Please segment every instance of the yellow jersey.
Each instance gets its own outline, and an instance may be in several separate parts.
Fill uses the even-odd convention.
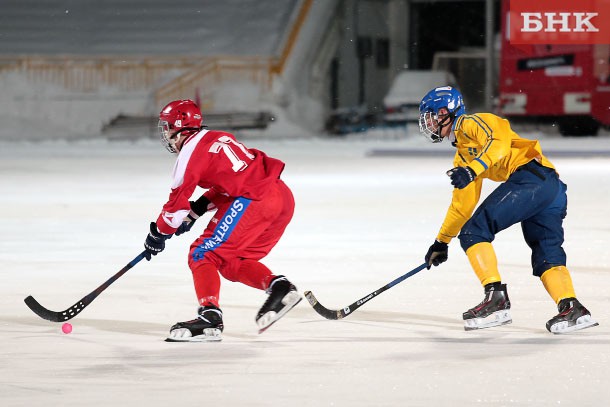
[[[469,115],[461,115],[456,120],[453,131],[455,138],[454,144],[457,149],[453,163],[454,167],[470,167],[476,174],[476,179],[463,189],[454,188],[452,200],[437,238],[441,242],[449,243],[455,237],[472,214],[480,198],[482,183],[484,178],[499,182],[504,182],[521,166],[535,159],[544,167],[555,168],[552,164],[543,154],[538,141],[522,138],[512,130],[507,120],[490,113],[480,113]]]

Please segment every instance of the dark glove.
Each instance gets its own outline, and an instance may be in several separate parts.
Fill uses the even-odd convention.
[[[165,246],[165,240],[171,238],[171,235],[165,235],[159,232],[156,225],[156,222],[150,222],[150,231],[145,240],[144,247],[146,251],[145,256],[149,262],[152,256],[154,256],[164,250]]]
[[[182,234],[190,231],[194,224],[196,220],[196,218],[194,218],[189,214],[183,221],[182,223],[177,229],[175,233],[176,236],[180,236]]]
[[[211,202],[210,200],[203,195],[200,197],[195,201],[190,201],[191,211],[197,215],[197,217],[203,216],[202,215],[208,210],[208,206]]]
[[[446,172],[446,174],[451,178],[451,183],[455,188],[462,189],[464,188],[474,180],[476,176],[475,172],[469,167],[456,167]]]
[[[174,235],[178,236],[191,230],[196,220],[206,212],[209,205],[211,201],[202,195],[197,201],[190,201],[191,211],[183,221],[176,231]]]
[[[428,250],[428,251],[425,257],[425,262],[428,266],[427,267],[428,271],[432,265],[437,266],[444,262],[448,260],[448,244],[437,240],[435,240]]]

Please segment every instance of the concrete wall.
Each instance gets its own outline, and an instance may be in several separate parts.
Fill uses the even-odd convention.
[[[339,107],[352,107],[364,104],[369,110],[376,111],[381,110],[381,102],[397,72],[407,67],[407,56],[408,0],[390,0],[386,1],[370,0],[343,0],[341,4],[340,12],[338,16],[342,30],[341,44],[336,56],[339,63]],[[377,66],[376,55],[380,40],[389,40],[389,66],[385,67]],[[364,37],[370,39],[372,47],[372,53],[367,57],[361,60],[358,54],[358,37]]]
[[[285,118],[309,131],[317,133],[323,129],[324,120],[329,108],[329,79],[328,74],[331,61],[339,44],[338,36],[339,32],[335,18],[339,0],[314,0],[310,9],[308,18],[303,26],[289,60],[282,75],[274,80],[272,98],[270,102],[278,108],[284,110]]]

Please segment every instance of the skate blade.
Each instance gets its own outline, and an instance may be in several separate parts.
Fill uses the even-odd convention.
[[[204,329],[203,335],[191,336],[191,333],[188,329],[182,328],[181,329],[177,329],[170,332],[170,336],[165,339],[166,342],[218,342],[222,340],[222,330],[214,328],[210,328]]]
[[[484,318],[475,318],[464,320],[464,330],[467,331],[482,329],[508,324],[513,322],[509,310],[502,310],[493,313],[488,316]]]
[[[290,292],[284,297],[282,301],[286,306],[281,309],[279,313],[272,311],[268,312],[262,316],[257,320],[257,324],[259,328],[258,334],[260,334],[267,330],[271,326],[299,303],[303,298],[296,292]]]
[[[553,325],[549,329],[551,333],[556,334],[563,334],[572,332],[592,327],[600,325],[596,321],[592,319],[590,315],[584,315],[576,320],[576,324],[569,326],[568,321],[564,321]]]

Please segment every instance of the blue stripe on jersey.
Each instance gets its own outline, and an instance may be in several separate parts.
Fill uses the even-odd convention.
[[[493,135],[493,130],[483,119],[476,115],[472,115],[470,116],[477,125],[483,130],[487,137],[488,141],[483,147],[479,155],[475,160],[481,164],[486,170],[488,167],[480,158],[488,151],[491,145],[494,140]]]
[[[252,200],[240,197],[235,199],[216,227],[211,237],[205,239],[193,252],[193,260],[196,261],[203,259],[206,252],[211,251],[221,246],[226,241],[227,241]]]
[[[476,161],[480,163],[484,168],[486,171],[488,168],[488,167],[486,163],[479,158],[475,158],[474,161]]]
[[[475,114],[471,115],[471,117],[477,124],[486,134],[488,138],[492,138],[493,130],[482,118]]]
[[[461,126],[461,121],[463,121],[465,116],[466,115],[460,115],[454,122],[452,128],[452,130],[454,130],[460,126]]]

